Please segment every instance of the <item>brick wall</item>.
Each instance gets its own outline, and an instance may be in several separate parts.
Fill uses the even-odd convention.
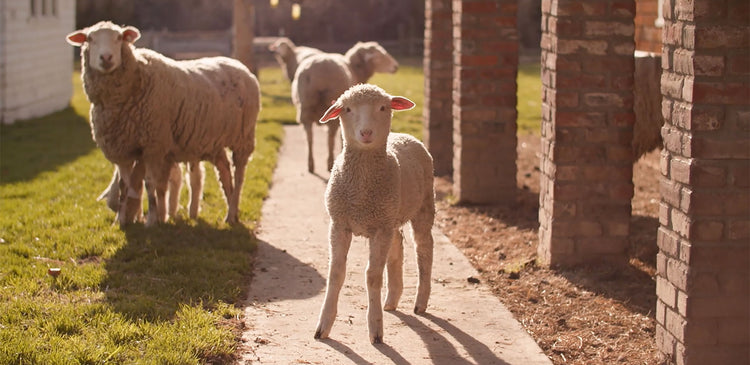
[[[467,203],[487,204],[513,201],[516,193],[516,78],[518,63],[518,33],[516,25],[517,0],[453,0],[453,98],[454,141],[453,160],[454,194],[460,202]]]
[[[424,136],[424,141],[433,158],[435,174],[441,176],[452,174],[453,152],[453,118],[452,109],[453,55],[452,0],[425,0],[424,62],[424,83],[425,95],[423,112]]]
[[[42,14],[41,1],[37,1],[37,14],[32,15],[29,1],[14,0],[6,2],[4,12],[0,14],[3,18],[3,28],[0,34],[3,47],[0,52],[0,123],[12,123],[16,120],[42,116],[61,109],[68,105],[72,94],[71,76],[74,50],[65,40],[65,36],[74,30],[75,10],[75,0],[56,0],[56,14],[52,14],[52,8],[47,8],[48,14]]]
[[[633,132],[634,40],[634,24],[635,4],[633,0],[543,0],[542,5],[542,144],[540,201],[539,258],[552,266],[604,261],[623,262],[628,240],[631,207],[630,202],[633,194],[631,141]]]
[[[635,26],[635,48],[642,51],[660,53],[662,48],[661,29],[654,25],[658,15],[658,0],[636,0],[636,15],[634,20]]]
[[[671,364],[750,364],[750,132],[750,4],[745,0],[708,0],[682,1],[666,0],[664,8],[664,33],[662,89],[665,124],[662,130],[663,138],[660,225],[658,232],[656,331],[657,346]]]

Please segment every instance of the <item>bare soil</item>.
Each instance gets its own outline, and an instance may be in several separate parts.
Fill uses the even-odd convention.
[[[520,135],[518,142],[518,196],[515,204],[499,206],[462,206],[452,204],[451,180],[439,177],[436,184],[438,200],[436,225],[459,247],[481,275],[481,279],[489,286],[555,364],[655,364],[660,362],[655,343],[655,270],[659,196],[658,188],[659,166],[659,151],[654,151],[646,155],[634,165],[634,185],[628,266],[593,265],[557,270],[540,267],[537,262],[539,191],[539,136]]]

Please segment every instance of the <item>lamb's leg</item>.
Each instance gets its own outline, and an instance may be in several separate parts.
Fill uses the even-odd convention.
[[[387,280],[388,290],[384,306],[384,310],[389,311],[395,310],[403,292],[403,260],[404,256],[403,247],[403,233],[401,230],[397,230],[392,241],[388,254],[387,264]]]
[[[307,141],[308,147],[308,170],[310,173],[314,173],[313,145],[313,127],[312,123],[303,123],[306,134]]]
[[[434,221],[434,210],[433,197],[428,197],[417,215],[411,222],[415,244],[419,277],[417,291],[414,313],[418,314],[425,313],[431,289],[431,276],[433,257],[433,249],[434,243],[431,231]]]
[[[332,121],[328,123],[328,166],[327,164],[328,171],[331,171],[334,162],[335,154],[335,144],[336,136],[338,135],[339,123],[338,121]]]
[[[239,204],[241,196],[242,186],[243,188],[246,167],[251,153],[244,151],[233,151],[234,177],[234,184],[231,201],[229,203],[227,215],[225,221],[228,223],[235,224],[239,223]]]
[[[180,192],[182,185],[182,171],[178,163],[174,163],[171,168],[170,171],[168,183],[168,205],[168,212],[169,216],[174,218],[178,209],[179,205],[179,200]]]
[[[319,339],[324,338],[328,338],[337,313],[337,305],[340,291],[343,285],[346,274],[346,262],[347,256],[351,243],[352,233],[334,222],[330,222],[329,231],[330,253],[329,269],[326,293],[324,302],[321,311],[314,338]]]
[[[231,166],[226,154],[223,150],[215,156],[213,162],[215,166],[217,175],[222,186],[226,203],[228,207],[228,211],[230,206],[234,188],[233,186]]]
[[[119,208],[117,215],[117,220],[121,227],[134,221],[141,211],[141,200],[143,185],[143,180],[145,172],[145,168],[143,164],[135,162],[124,164],[118,164],[117,168],[120,176],[119,191],[121,190]]]
[[[189,215],[191,219],[196,219],[200,210],[200,203],[202,199],[203,192],[204,176],[205,171],[203,166],[200,161],[188,162],[190,196],[189,209]]]
[[[106,204],[112,211],[117,212],[119,211],[121,186],[121,181],[119,173],[117,168],[115,167],[112,178],[108,186],[100,195],[96,200],[99,201],[106,198]]]
[[[373,344],[383,343],[383,311],[381,301],[381,290],[383,282],[383,274],[387,258],[388,252],[394,239],[395,230],[391,229],[383,229],[378,231],[370,241],[369,259],[366,271],[366,276],[368,300],[367,320],[370,340]]]
[[[167,189],[169,176],[171,165],[165,162],[158,162],[152,164],[147,167],[146,176],[147,189],[149,189],[149,211],[146,226],[153,226],[156,222],[161,223],[166,222],[167,211],[166,202]],[[152,200],[155,200],[155,209],[153,209]]]

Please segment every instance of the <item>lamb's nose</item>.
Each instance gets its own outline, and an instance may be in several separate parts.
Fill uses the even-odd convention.
[[[370,129],[365,129],[360,131],[361,136],[366,137],[370,137],[372,134],[372,130]]]
[[[103,54],[99,56],[102,61],[111,62],[112,60],[113,55],[111,54]]]

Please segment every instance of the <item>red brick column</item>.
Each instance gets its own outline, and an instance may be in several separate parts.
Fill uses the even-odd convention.
[[[633,189],[631,141],[634,118],[633,108],[634,64],[634,0],[542,0],[542,81],[543,85],[541,178],[540,201],[539,257],[546,263],[554,266],[606,261],[624,262],[624,253],[627,248]]]
[[[487,204],[513,201],[516,193],[516,78],[518,63],[518,34],[516,26],[517,0],[453,0],[453,36],[454,40],[453,55],[454,62],[453,75],[453,139],[454,143],[453,158],[454,194],[461,203]]]
[[[435,175],[442,176],[452,174],[453,144],[452,84],[453,58],[452,54],[453,44],[452,11],[451,0],[425,0],[424,68],[424,83],[425,95],[423,111],[424,141],[433,158]]]
[[[750,364],[750,42],[750,4],[745,0],[696,0],[692,1],[665,1],[663,38],[662,111],[665,118],[663,136],[660,226],[658,232],[656,330],[657,345],[670,364]]]

